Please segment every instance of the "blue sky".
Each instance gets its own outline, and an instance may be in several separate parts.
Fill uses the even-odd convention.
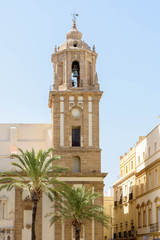
[[[0,123],[16,122],[21,123],[50,123],[51,119],[50,109],[48,109],[48,99],[49,87],[53,82],[53,71],[50,59],[55,47],[53,46],[62,44],[65,40],[66,34],[72,27],[72,18],[71,13],[76,9],[79,14],[77,24],[78,30],[83,33],[83,39],[91,46],[95,43],[98,54],[97,65],[97,71],[101,88],[104,92],[100,105],[100,145],[102,149],[102,172],[109,172],[105,181],[106,189],[113,185],[119,174],[119,156],[124,154],[129,148],[135,144],[139,136],[148,134],[160,121],[157,117],[160,113],[159,105],[160,99],[160,0],[120,0],[80,1],[30,0],[26,1],[16,0],[0,0],[0,81],[1,85],[0,92]]]

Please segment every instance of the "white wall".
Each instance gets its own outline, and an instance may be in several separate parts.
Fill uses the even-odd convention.
[[[22,148],[24,150],[29,149],[27,150],[31,150],[32,146],[37,152],[40,148],[41,149],[45,150],[51,147],[52,140],[51,129],[51,124],[0,124],[0,158],[7,157],[11,156],[10,155],[10,150],[12,145],[16,145],[18,148]]]
[[[147,166],[149,165],[157,159],[160,158],[160,125],[159,125],[154,129],[147,135],[143,141],[136,146],[136,160],[137,172],[141,171],[143,169]],[[155,153],[154,147],[154,143],[156,142],[157,144],[157,149]],[[148,149],[150,146],[150,157],[148,154]],[[145,160],[143,160],[143,152],[145,152]],[[140,164],[138,164],[138,156],[140,156]]]

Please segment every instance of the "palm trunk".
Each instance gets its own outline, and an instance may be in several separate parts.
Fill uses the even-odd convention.
[[[32,215],[32,223],[31,238],[32,240],[36,240],[35,227],[36,216],[37,210],[37,206],[38,200],[34,200],[33,202]]]
[[[80,240],[80,234],[81,228],[80,224],[76,224],[78,225],[75,225],[75,236],[76,234],[75,239],[76,240]]]

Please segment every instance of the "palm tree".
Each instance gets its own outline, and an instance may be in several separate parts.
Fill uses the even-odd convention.
[[[105,213],[103,206],[101,206],[94,204],[94,200],[99,197],[100,197],[100,194],[96,193],[92,193],[91,189],[85,192],[84,185],[80,188],[72,188],[68,186],[68,187],[63,188],[59,189],[58,193],[59,194],[55,195],[55,200],[53,208],[54,208],[54,211],[48,214],[47,215],[47,216],[51,216],[50,223],[51,225],[55,223],[56,221],[61,220],[65,221],[70,219],[71,220],[75,230],[75,238],[76,240],[80,240],[80,235],[81,227],[85,220],[86,220],[92,221],[93,217],[95,219],[94,220],[102,224],[103,226],[108,227],[109,225],[109,218]]]
[[[0,190],[5,188],[9,191],[15,187],[19,188],[23,190],[28,190],[29,197],[33,204],[32,211],[32,220],[31,239],[34,240],[36,239],[35,228],[35,224],[37,208],[37,205],[41,197],[43,192],[53,201],[53,194],[55,191],[52,185],[59,184],[64,184],[56,179],[58,173],[59,173],[67,169],[57,166],[53,165],[54,161],[60,158],[60,156],[50,156],[53,149],[51,148],[46,151],[39,150],[36,155],[33,148],[31,152],[29,151],[24,152],[20,148],[19,150],[21,154],[13,154],[12,156],[19,160],[11,163],[11,164],[16,167],[15,171],[2,172],[0,175],[2,177],[0,180],[1,185]]]

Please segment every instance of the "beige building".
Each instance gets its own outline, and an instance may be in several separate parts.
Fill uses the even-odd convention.
[[[139,140],[135,147],[128,152],[124,157],[120,157],[120,172],[121,176],[119,180],[114,184],[114,214],[115,218],[114,233],[114,238],[132,238],[129,233],[130,229],[133,236],[139,240],[148,239],[160,239],[160,171],[160,125],[159,125],[151,131],[146,137],[139,137]],[[132,196],[132,200],[130,202],[130,196]],[[122,236],[120,232],[124,232]],[[129,186],[132,182],[132,187]],[[122,225],[122,231],[120,230]],[[128,234],[124,233],[128,231]],[[133,164],[131,163],[133,160]]]
[[[136,150],[136,186],[137,190],[136,205],[137,229],[137,236],[138,240],[143,239],[143,236],[147,236],[151,239],[160,239],[160,125],[159,125],[154,129],[137,145]]]
[[[110,225],[108,229],[104,228],[104,240],[109,240],[114,238],[114,197],[113,193],[114,193],[112,188],[111,188],[105,193],[104,194],[104,207],[106,211],[106,213],[110,218]]]
[[[114,239],[123,239],[121,238],[130,239],[135,239],[136,219],[136,214],[135,210],[136,204],[136,199],[135,178],[135,167],[136,159],[135,146],[133,149],[131,148],[128,153],[125,154],[124,157],[120,157],[120,180],[116,181],[113,187],[114,189]]]
[[[49,108],[51,108],[52,121],[51,124],[0,124],[0,171],[6,170],[10,170],[11,154],[17,152],[17,148],[21,148],[24,150],[34,148],[36,152],[40,149],[47,149],[52,146],[54,149],[54,153],[62,156],[61,160],[57,161],[57,165],[68,167],[68,172],[61,177],[60,179],[72,185],[79,186],[84,185],[86,190],[90,188],[94,191],[101,193],[103,195],[103,180],[106,174],[101,172],[101,150],[99,146],[99,102],[103,93],[99,89],[98,79],[96,71],[96,63],[97,55],[94,45],[92,50],[82,39],[82,34],[77,30],[75,21],[73,21],[73,26],[70,32],[66,36],[67,40],[59,48],[55,47],[55,51],[52,56],[52,60],[54,72],[54,83],[49,92]],[[27,200],[27,193],[23,191],[14,190],[8,193],[5,190],[0,193],[0,204],[1,208],[0,217],[0,239],[7,240],[26,240],[30,239],[31,231],[31,212],[32,206],[31,202]],[[44,194],[38,206],[36,225],[37,240],[75,240],[74,230],[71,226],[71,222],[58,222],[53,226],[49,228],[49,219],[44,217],[50,210],[51,203]],[[90,222],[86,221],[83,226],[81,234],[81,240],[100,240],[104,239],[103,226],[93,220]],[[96,200],[96,203],[103,205],[103,196]]]

